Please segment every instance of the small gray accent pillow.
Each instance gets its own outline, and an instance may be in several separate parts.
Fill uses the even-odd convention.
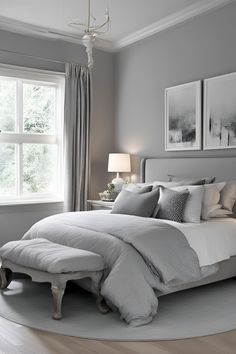
[[[151,192],[153,188],[152,185],[148,185],[150,186],[145,186],[141,188],[137,188],[136,190],[130,191],[131,192],[139,194],[148,193],[146,192]]]
[[[159,207],[159,212],[158,210],[157,218],[161,219],[165,219],[175,221],[180,223],[183,221],[183,217],[186,203],[188,199],[189,195],[189,191],[187,189],[183,191],[176,191],[160,186],[160,195],[158,203]]]
[[[125,190],[132,192],[144,193],[148,192],[152,190],[152,184],[138,183],[128,183],[123,185],[122,189]]]
[[[136,193],[124,190],[122,190],[116,199],[113,207],[111,213],[114,214],[121,214],[134,215],[144,217],[151,217],[158,200],[159,196],[159,188],[152,191],[140,194],[141,193]]]
[[[205,184],[211,184],[215,183],[216,177],[214,176],[210,176],[208,177],[204,177],[203,179],[205,180]]]
[[[173,175],[168,175],[170,181],[174,182],[179,181],[185,182],[183,183],[186,185],[199,185],[210,184],[215,182],[216,177],[212,176],[196,178],[191,178],[181,177]]]

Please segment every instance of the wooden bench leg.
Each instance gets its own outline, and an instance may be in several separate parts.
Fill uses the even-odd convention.
[[[2,290],[7,288],[11,282],[12,280],[12,271],[10,269],[6,269],[1,267],[0,270],[0,289]]]
[[[53,303],[54,307],[53,318],[54,320],[58,320],[62,318],[62,302],[64,294],[65,288],[65,287],[53,285],[51,285],[51,289],[53,297]]]

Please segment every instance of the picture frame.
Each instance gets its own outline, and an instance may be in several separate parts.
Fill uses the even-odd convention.
[[[236,72],[215,77],[204,80],[204,141],[203,146],[204,150],[227,149],[236,148]]]
[[[202,101],[202,84],[201,80],[200,80],[172,87],[165,89],[165,151],[178,151],[201,150],[201,141]]]

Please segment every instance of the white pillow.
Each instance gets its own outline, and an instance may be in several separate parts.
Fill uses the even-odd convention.
[[[230,211],[232,211],[235,203],[236,201],[236,181],[231,181],[227,183],[221,192],[221,197],[220,201],[224,209],[226,209]]]
[[[204,190],[204,193],[202,203],[202,207],[201,218],[204,220],[208,220],[209,216],[209,213],[213,212],[215,210],[219,209],[220,193],[220,192],[224,187],[226,183],[227,182],[220,182],[222,183],[207,184],[203,186]]]
[[[187,189],[188,189],[189,193],[189,196],[185,206],[183,217],[183,221],[185,222],[196,223],[200,223],[200,219],[202,206],[202,202],[204,191],[204,189],[202,185],[198,186],[185,186],[170,188],[177,191],[181,191]]]
[[[214,210],[208,214],[208,219],[211,218],[225,218],[229,215],[232,215],[233,214],[232,211],[231,211],[224,209],[216,209],[218,210]]]
[[[208,214],[210,214],[217,210],[221,209],[222,207],[222,205],[221,204],[218,204],[214,205],[210,205],[207,207],[206,205],[207,213]]]
[[[215,210],[214,210],[208,214],[208,218],[224,218],[228,216],[228,215],[232,215],[233,213],[233,212],[223,209],[217,209]]]

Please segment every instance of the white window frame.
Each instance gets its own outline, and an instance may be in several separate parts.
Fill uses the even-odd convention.
[[[0,143],[9,143],[16,144],[16,172],[17,176],[16,183],[16,196],[0,196],[0,205],[16,204],[39,203],[45,202],[63,201],[63,129],[64,107],[64,96],[65,74],[61,73],[57,73],[41,70],[32,69],[7,65],[0,65],[0,79],[17,79],[16,98],[16,132],[12,133],[0,132]],[[23,167],[22,163],[23,159],[23,143],[46,144],[57,144],[57,154],[58,158],[57,165],[57,189],[56,193],[35,193],[23,195]],[[55,134],[48,134],[26,133],[23,132],[23,99],[22,95],[23,91],[19,86],[22,86],[24,82],[48,86],[52,86],[56,88],[55,106],[56,128]]]

